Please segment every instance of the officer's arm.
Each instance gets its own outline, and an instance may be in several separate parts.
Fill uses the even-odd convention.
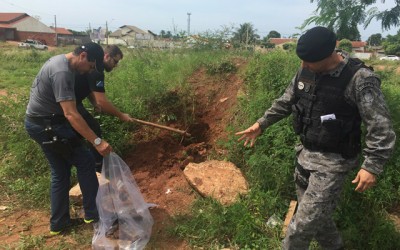
[[[366,129],[365,142],[366,147],[363,150],[365,159],[362,165],[362,168],[376,175],[380,174],[383,170],[384,165],[392,154],[396,138],[392,125],[388,109],[385,102],[384,97],[380,89],[380,82],[373,74],[360,70],[358,77],[356,80],[356,84],[355,94],[357,106],[361,117]]]
[[[64,115],[74,129],[81,135],[86,139],[93,144],[95,139],[97,138],[97,136],[91,129],[87,124],[86,122],[79,113],[76,108],[76,104],[75,101],[63,101],[61,102],[60,103],[62,110],[63,108]],[[111,152],[112,149],[110,145],[104,140],[102,140],[101,144],[97,146],[96,145],[96,149],[101,155],[106,155]]]
[[[131,117],[127,114],[123,113],[109,101],[105,93],[103,92],[98,92],[94,91],[90,94],[96,104],[96,109],[97,107],[100,111],[119,118],[120,120],[125,121],[131,121]]]

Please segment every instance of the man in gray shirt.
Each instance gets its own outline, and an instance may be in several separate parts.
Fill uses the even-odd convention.
[[[78,47],[72,52],[52,57],[44,64],[32,84],[29,101],[26,112],[25,127],[30,137],[40,145],[50,165],[51,171],[51,204],[50,235],[57,235],[67,228],[75,224],[76,220],[70,219],[69,206],[69,194],[71,167],[76,166],[78,179],[83,196],[83,203],[85,214],[84,222],[90,223],[99,219],[95,201],[98,187],[98,183],[95,171],[95,162],[93,156],[82,141],[82,137],[93,144],[97,151],[103,155],[109,154],[112,149],[108,143],[97,136],[89,127],[76,108],[74,88],[75,74],[81,74],[88,73],[94,70],[103,71],[103,60],[104,52],[100,45],[93,43],[88,43]]]
[[[376,176],[383,172],[383,167],[393,151],[396,137],[392,127],[390,116],[382,93],[380,89],[380,79],[372,70],[359,60],[350,58],[348,53],[335,51],[336,35],[325,27],[316,27],[309,30],[298,40],[296,52],[302,62],[302,66],[299,70],[282,96],[274,101],[272,105],[258,121],[246,130],[236,133],[241,136],[238,140],[245,140],[245,145],[253,146],[256,139],[265,129],[286,116],[293,114],[294,133],[298,134],[302,143],[297,148],[295,172],[294,176],[298,201],[297,211],[290,224],[283,245],[283,249],[293,249],[297,250],[308,249],[312,239],[316,240],[323,249],[344,249],[343,241],[331,216],[335,210],[346,176],[351,169],[360,168],[352,183],[356,184],[355,191],[362,192],[376,185]],[[361,123],[364,123],[367,132],[365,136],[364,161],[360,167],[358,161],[361,150]]]

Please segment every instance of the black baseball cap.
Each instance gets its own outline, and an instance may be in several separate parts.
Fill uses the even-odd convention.
[[[322,60],[330,56],[333,52],[336,46],[336,37],[335,33],[330,30],[326,28],[321,26],[316,27],[312,28],[307,31],[298,39],[297,45],[296,52],[299,58],[306,62],[317,62]]]
[[[99,72],[103,72],[104,70],[104,66],[103,62],[104,58],[104,52],[102,47],[98,44],[93,42],[89,42],[80,46],[80,49],[83,51],[87,52],[88,56],[88,61],[92,61],[91,62],[95,61],[96,70]]]

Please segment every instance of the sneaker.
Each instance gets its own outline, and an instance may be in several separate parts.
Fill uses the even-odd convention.
[[[58,231],[50,231],[49,235],[50,233],[50,236],[53,236],[61,234],[62,230]]]
[[[65,232],[65,230],[78,226],[84,224],[85,221],[80,218],[73,218],[75,219],[70,219],[70,220],[69,224],[68,224],[60,230],[58,231],[54,231],[50,230],[50,236],[54,236],[59,235],[64,232]]]
[[[97,219],[84,219],[84,223],[89,224],[95,223],[98,222],[99,219],[95,218]]]

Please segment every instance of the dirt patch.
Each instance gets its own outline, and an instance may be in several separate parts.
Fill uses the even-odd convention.
[[[389,70],[391,69],[395,69],[392,71],[396,73],[394,74],[400,75],[400,66],[394,65],[375,65],[374,68],[377,71],[383,71],[389,69]]]
[[[187,131],[192,134],[193,138],[185,139],[172,132],[146,126],[142,126],[134,135],[135,148],[123,158],[131,169],[135,179],[147,203],[154,203],[158,206],[150,210],[154,220],[154,224],[151,239],[146,248],[153,249],[170,249],[185,250],[190,248],[185,241],[171,236],[166,229],[172,222],[171,218],[175,215],[189,212],[190,205],[198,196],[188,183],[183,174],[184,167],[190,162],[198,163],[204,161],[208,156],[218,158],[226,154],[225,150],[215,142],[227,139],[226,127],[230,122],[231,116],[231,110],[236,104],[236,98],[238,91],[242,85],[242,80],[234,73],[224,75],[212,76],[207,75],[205,69],[199,69],[188,80],[194,90],[195,96],[194,114],[195,122]],[[21,235],[44,236],[48,234],[49,212],[9,208],[0,212],[0,242],[13,247],[20,242]],[[75,233],[87,238],[83,242],[74,243],[76,237],[69,235],[46,238],[46,246],[56,246],[62,242],[68,242],[78,249],[91,249],[91,238],[93,233],[92,229],[78,229]],[[245,61],[237,58],[234,63],[240,69],[246,65]],[[183,129],[178,123],[168,125]],[[9,201],[3,201],[0,205],[13,204]],[[79,208],[76,214],[80,213]]]

